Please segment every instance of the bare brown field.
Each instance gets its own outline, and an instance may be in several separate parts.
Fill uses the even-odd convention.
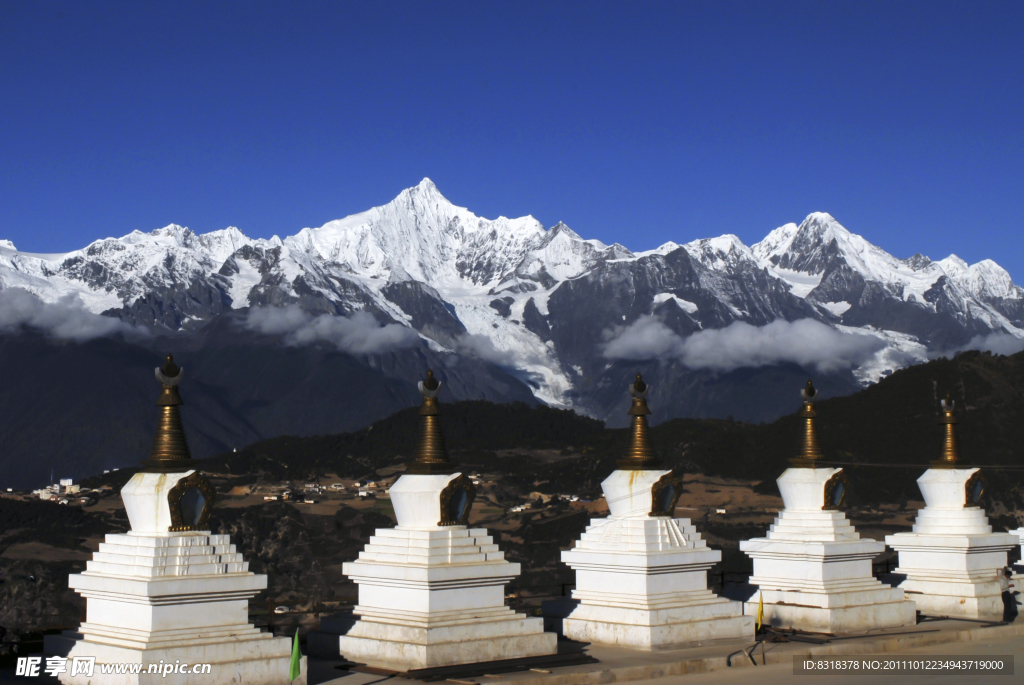
[[[93,552],[82,550],[73,550],[55,547],[41,542],[24,542],[10,545],[0,554],[0,558],[18,560],[53,561],[76,560],[88,560]]]

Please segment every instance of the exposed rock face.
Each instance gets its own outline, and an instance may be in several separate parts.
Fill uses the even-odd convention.
[[[456,347],[460,337],[466,333],[466,328],[459,319],[452,306],[446,303],[435,289],[426,284],[411,280],[388,284],[380,292],[392,303],[407,315],[409,325],[425,336],[448,347]]]

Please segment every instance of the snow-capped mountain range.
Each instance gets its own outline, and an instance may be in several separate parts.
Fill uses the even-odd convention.
[[[23,289],[52,304],[74,293],[86,310],[157,330],[196,331],[220,315],[278,307],[302,310],[293,325],[309,325],[313,316],[352,317],[361,311],[373,315],[376,326],[398,325],[416,331],[417,340],[439,353],[473,355],[519,374],[545,402],[603,415],[602,390],[638,362],[658,363],[693,369],[715,372],[745,366],[742,359],[697,362],[690,347],[712,330],[746,331],[737,322],[789,334],[786,323],[809,319],[837,335],[874,343],[836,364],[866,384],[899,367],[997,336],[1024,340],[1024,289],[1014,285],[1008,273],[989,259],[970,265],[953,255],[936,262],[919,254],[900,260],[843,227],[828,213],[812,213],[802,223],[781,225],[752,247],[731,234],[638,252],[582,238],[562,223],[547,229],[532,217],[485,219],[449,202],[427,178],[388,204],[281,239],[250,239],[235,227],[200,235],[178,225],[101,240],[63,255],[20,253],[10,241],[0,241],[0,290]],[[254,326],[259,332],[285,333],[288,318],[271,329]],[[801,364],[805,357],[780,353],[776,360]],[[783,339],[779,348],[800,347],[800,338]],[[827,368],[817,357],[802,364]]]

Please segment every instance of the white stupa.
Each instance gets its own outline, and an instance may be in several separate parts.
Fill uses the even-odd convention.
[[[1021,548],[1021,558],[1012,568],[1014,576],[1018,581],[1024,578],[1024,527],[1022,527],[1010,532],[1018,538]],[[1016,590],[1021,592],[1024,597],[1024,589],[1019,583],[1016,588]]]
[[[948,398],[942,402],[944,434],[943,455],[917,481],[926,505],[918,514],[911,532],[886,536],[886,543],[899,553],[899,567],[894,571],[907,577],[900,585],[916,603],[921,613],[933,616],[948,616],[1000,620],[1003,612],[999,579],[1007,562],[1007,552],[1022,541],[1015,533],[993,533],[984,511],[978,505],[985,486],[978,468],[956,468],[959,458],[955,430],[954,402]]]
[[[293,682],[305,683],[305,658],[299,680],[290,680],[292,640],[261,632],[248,621],[248,600],[267,587],[267,576],[253,574],[226,535],[214,535],[206,529],[215,494],[211,484],[193,468],[178,409],[182,403],[177,388],[183,374],[169,355],[163,368],[155,371],[164,388],[157,403],[163,409],[150,458],[121,491],[131,528],[127,534],[108,534],[84,572],[69,577],[69,586],[87,599],[87,616],[78,630],[44,638],[46,653],[69,657],[67,670],[58,676],[62,682],[79,684],[223,684],[286,685]],[[142,674],[102,674],[104,664],[142,664]],[[95,657],[92,676],[74,672],[74,657]],[[197,664],[210,664],[210,673],[191,672]],[[165,673],[167,664],[175,669]],[[156,673],[146,671],[156,665]]]
[[[572,550],[563,552],[561,560],[576,571],[576,585],[571,602],[546,603],[545,612],[554,616],[561,609],[563,634],[570,639],[644,649],[651,649],[723,639],[754,638],[753,617],[742,615],[742,604],[716,596],[707,586],[707,570],[721,560],[721,551],[709,549],[688,519],[673,518],[682,483],[670,470],[659,469],[649,440],[646,397],[650,389],[638,375],[630,390],[633,398],[631,444],[627,459],[601,484],[611,516],[593,520]]]
[[[557,654],[557,635],[543,632],[543,619],[515,612],[504,604],[504,586],[520,574],[520,564],[507,562],[485,530],[466,527],[475,491],[471,481],[449,463],[438,421],[440,412],[436,398],[441,385],[430,372],[419,385],[423,400],[417,457],[389,491],[399,525],[392,529],[378,529],[356,561],[343,564],[343,572],[359,585],[359,602],[354,611],[360,618],[339,638],[340,653],[350,661],[401,672],[451,665]]]
[[[904,597],[903,590],[883,584],[872,576],[872,560],[886,548],[882,542],[861,537],[839,509],[845,496],[847,485],[842,469],[817,467],[821,455],[815,431],[813,402],[816,392],[810,381],[802,393],[804,405],[801,415],[805,423],[803,450],[777,481],[785,505],[765,537],[740,542],[740,549],[753,559],[754,572],[749,581],[759,591],[746,603],[746,613],[756,615],[761,602],[765,625],[799,630],[840,634],[913,625],[916,621],[915,604]]]

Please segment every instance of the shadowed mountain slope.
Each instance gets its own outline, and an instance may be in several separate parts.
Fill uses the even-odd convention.
[[[826,462],[844,465],[853,481],[852,501],[897,502],[921,498],[914,481],[940,453],[938,400],[948,392],[957,402],[961,459],[965,466],[974,464],[1007,467],[987,470],[990,496],[1024,507],[1020,486],[1024,479],[1024,465],[1020,445],[1024,444],[1024,352],[1009,357],[969,351],[905,369],[856,394],[816,402],[818,433]],[[601,424],[570,412],[523,405],[498,406],[483,402],[443,404],[442,426],[454,460],[470,469],[491,470],[521,486],[548,492],[598,496],[601,480],[613,470],[627,443],[627,429],[600,429]],[[667,465],[685,471],[763,481],[769,491],[797,451],[802,428],[798,414],[787,415],[768,425],[716,419],[673,419],[651,428],[653,442]],[[307,473],[330,472],[356,477],[411,459],[417,427],[415,409],[405,410],[356,433],[310,438],[280,437],[209,459],[205,467],[213,471],[281,476],[285,472],[302,479]],[[524,454],[519,460],[497,452],[535,449],[561,450],[564,457],[546,464]],[[657,417],[659,407],[653,399],[650,404]],[[788,389],[798,397],[799,384]]]

